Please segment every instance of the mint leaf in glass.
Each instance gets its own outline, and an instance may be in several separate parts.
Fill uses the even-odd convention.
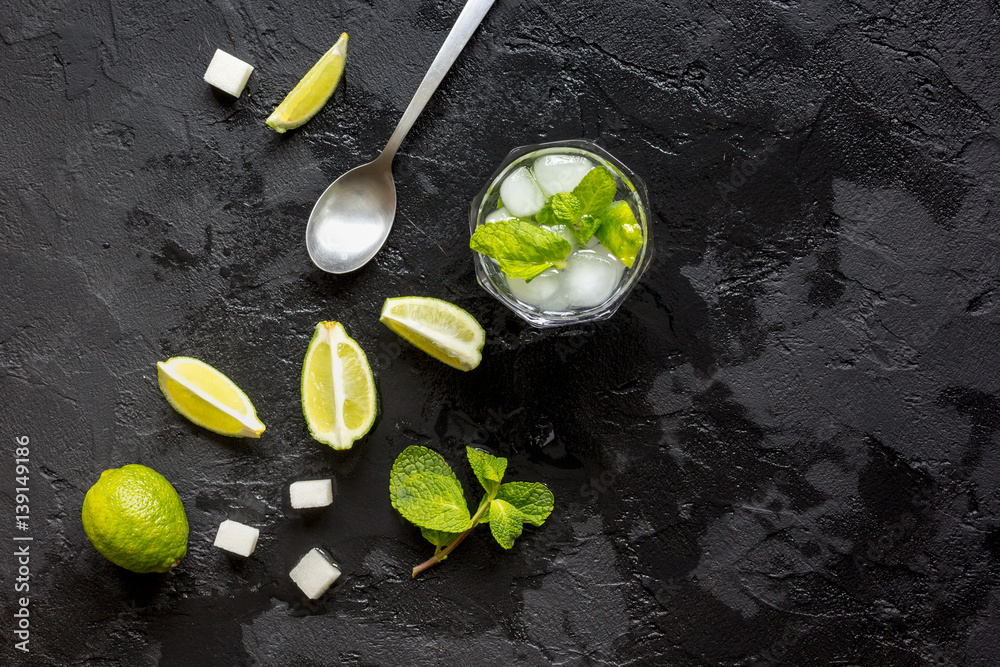
[[[596,167],[588,172],[574,189],[572,195],[581,203],[580,215],[589,215],[596,216],[603,212],[613,201],[617,190],[617,185],[613,176],[606,168]]]
[[[523,517],[523,521],[538,526],[542,525],[554,508],[554,497],[551,491],[543,484],[535,482],[509,482],[501,485],[495,498],[505,501],[518,509]]]
[[[631,207],[624,201],[616,201],[607,207],[598,219],[600,224],[595,234],[601,244],[611,252],[630,269],[633,265],[637,255],[642,246],[643,239],[642,230],[636,219]]]
[[[601,220],[593,216],[585,215],[570,226],[570,227],[578,243],[582,246],[586,246],[597,230],[600,226]]]
[[[525,219],[512,219],[499,221],[478,227],[470,240],[471,249],[497,260],[502,270],[510,277],[518,277],[528,280],[553,266],[562,267],[571,250],[569,242],[561,236],[547,229],[542,228]]]
[[[507,462],[505,458],[493,456],[483,451],[466,446],[468,460],[475,475],[481,484],[490,496],[495,495],[500,484],[507,466]]]
[[[551,225],[558,224],[554,218],[550,199],[535,216],[535,221],[540,225]]]
[[[512,261],[500,260],[498,263],[502,271],[510,278],[520,278],[528,282],[553,266],[554,265],[548,263],[540,264]]]
[[[551,208],[553,220],[555,224],[562,224],[571,225],[577,221],[583,214],[583,205],[580,199],[571,193],[559,193],[552,196],[547,205]]]
[[[513,546],[515,539],[521,535],[523,528],[523,514],[515,507],[504,500],[496,499],[491,502],[489,510],[489,524],[493,535],[499,544],[505,549],[509,549]]]

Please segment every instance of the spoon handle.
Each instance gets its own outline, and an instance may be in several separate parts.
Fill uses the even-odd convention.
[[[385,157],[391,162],[402,141],[486,14],[496,0],[469,0],[463,9],[448,36],[444,42],[389,140],[386,145],[380,158]]]

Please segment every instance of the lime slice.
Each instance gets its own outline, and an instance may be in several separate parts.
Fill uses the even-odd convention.
[[[164,362],[157,362],[159,385],[166,399],[175,410],[196,424],[222,435],[259,438],[266,428],[258,419],[251,401],[230,379],[211,366],[197,359],[186,357],[174,357]]]
[[[459,370],[467,371],[476,368],[481,361],[485,335],[484,330],[472,315],[455,305],[438,299],[425,297],[401,297],[386,299],[379,320],[396,333],[423,351],[442,362]]]
[[[304,360],[301,382],[301,397],[304,417],[313,438],[338,450],[348,449],[371,429],[376,416],[377,404],[374,379],[364,351],[348,336],[340,322],[318,322]]]
[[[325,53],[298,83],[266,120],[266,124],[280,133],[303,125],[319,112],[333,94],[341,78],[345,66],[348,37],[347,33],[343,33],[333,47]]]

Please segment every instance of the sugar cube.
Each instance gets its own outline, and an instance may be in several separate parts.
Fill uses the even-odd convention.
[[[250,556],[255,550],[259,535],[259,529],[231,520],[225,520],[220,525],[214,542],[214,546],[244,557]]]
[[[323,595],[326,591],[339,577],[341,573],[337,566],[333,564],[325,552],[317,548],[313,548],[306,554],[290,572],[290,577],[309,599],[316,599]]]
[[[240,96],[254,68],[247,63],[217,48],[204,76],[204,81],[218,89],[235,97]]]
[[[326,479],[318,480],[298,481],[291,484],[289,488],[291,506],[296,509],[326,507],[333,503],[332,479]]]

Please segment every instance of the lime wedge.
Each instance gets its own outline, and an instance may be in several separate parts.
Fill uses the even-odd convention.
[[[280,133],[303,125],[319,112],[333,94],[341,78],[345,66],[348,37],[347,33],[343,33],[333,47],[325,53],[298,83],[266,120],[266,124]]]
[[[376,416],[377,402],[373,375],[364,352],[356,342],[348,336],[340,322],[318,322],[304,359],[301,382],[301,397],[304,417],[313,438],[338,450],[348,449],[371,429]]]
[[[157,362],[159,386],[166,399],[175,410],[196,424],[219,434],[230,436],[259,438],[266,427],[258,419],[251,401],[242,390],[226,376],[208,364],[190,357],[174,357],[164,362]]]
[[[485,340],[485,331],[472,315],[455,305],[438,299],[425,297],[401,297],[386,299],[379,320],[396,333],[421,350],[442,362],[459,370],[467,371],[478,367],[482,357],[481,353]]]

